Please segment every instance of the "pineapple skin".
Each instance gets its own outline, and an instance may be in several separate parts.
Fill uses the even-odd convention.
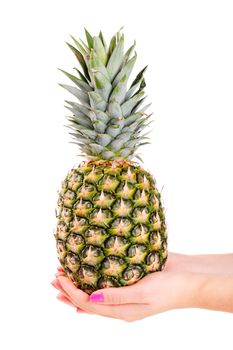
[[[164,211],[161,201],[161,195],[157,189],[155,181],[151,174],[142,168],[138,163],[124,160],[92,161],[82,163],[70,171],[63,182],[59,195],[56,214],[57,218],[57,225],[55,235],[57,247],[58,257],[67,277],[79,288],[89,294],[98,289],[109,287],[119,287],[133,284],[149,273],[162,270],[165,264],[167,256],[167,232]]]

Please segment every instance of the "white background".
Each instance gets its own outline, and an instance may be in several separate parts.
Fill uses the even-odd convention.
[[[152,144],[141,151],[146,166],[156,177],[160,189],[164,185],[163,193],[169,229],[169,250],[184,253],[224,253],[233,251],[233,169],[232,165],[233,133],[233,48],[233,1],[218,0],[138,1],[10,1],[1,2],[0,14],[1,36],[0,46],[1,116],[1,254],[1,306],[0,313],[2,320],[1,349],[58,349],[140,349],[144,348],[155,349],[232,349],[233,314],[200,310],[186,310],[172,311],[137,322],[131,323],[94,316],[79,315],[56,300],[56,293],[50,284],[56,269],[57,263],[53,230],[55,224],[54,209],[60,182],[70,168],[79,161],[76,146],[69,144],[68,130],[62,126],[65,122],[63,103],[67,93],[56,84],[67,81],[57,67],[70,71],[77,62],[64,42],[69,40],[69,34],[84,38],[83,25],[96,35],[101,28],[108,40],[123,24],[127,45],[136,39],[138,58],[135,72],[148,63],[149,68],[146,74],[148,101],[152,101],[155,120],[153,125]]]

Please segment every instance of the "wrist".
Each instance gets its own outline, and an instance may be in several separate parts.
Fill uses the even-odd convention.
[[[198,288],[198,280],[196,274],[185,272],[166,271],[153,274],[155,278],[155,282],[153,286],[152,290],[147,292],[148,294],[149,302],[155,303],[158,307],[158,300],[161,305],[162,309],[167,310],[183,308],[195,307],[196,303],[196,291]]]
[[[179,295],[179,298],[176,299],[177,304],[176,307],[179,308],[194,308],[203,307],[201,306],[203,303],[204,295],[203,291],[204,287],[208,281],[208,276],[209,275],[192,272],[185,272],[180,275],[180,279],[179,284],[181,287]]]
[[[214,310],[223,311],[233,312],[233,296],[232,292],[233,288],[233,275],[228,275],[197,273],[189,273],[186,279],[187,288],[185,290],[183,294],[183,300],[181,300],[178,307],[185,308],[202,308]]]

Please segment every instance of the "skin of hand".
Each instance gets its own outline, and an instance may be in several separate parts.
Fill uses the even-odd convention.
[[[60,267],[56,276],[57,277],[51,284],[60,291],[57,297],[60,301],[76,308],[78,312],[84,312],[98,314],[104,316],[121,319],[129,322],[137,320],[159,313],[173,309],[191,307],[200,307],[218,310],[233,312],[233,254],[218,256],[214,259],[210,256],[187,256],[180,254],[170,253],[166,266],[163,272],[158,272],[150,274],[146,276],[134,285],[118,288],[112,288],[102,289],[95,292],[90,296],[75,287],[73,283],[65,277],[64,272]],[[218,267],[218,274],[215,273],[215,269],[212,265],[212,260],[216,260],[218,258],[223,268],[222,273]],[[231,267],[226,271],[224,268],[230,264]],[[198,261],[201,260],[202,264]]]
[[[169,271],[180,272],[194,272],[220,274],[228,274],[233,275],[233,254],[217,254],[195,255],[188,255],[173,253],[169,253],[169,259],[167,260],[166,267]]]

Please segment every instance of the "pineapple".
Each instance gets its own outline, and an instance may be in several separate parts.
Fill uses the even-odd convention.
[[[156,186],[153,176],[138,163],[132,160],[135,156],[141,160],[137,152],[138,148],[148,142],[148,138],[141,132],[147,127],[151,116],[144,113],[149,105],[143,106],[145,85],[144,74],[146,67],[141,70],[127,89],[127,83],[137,58],[136,53],[133,54],[135,43],[124,53],[124,36],[120,31],[115,34],[107,47],[102,32],[93,38],[86,29],[86,43],[72,37],[75,46],[67,44],[75,55],[83,71],[75,68],[77,76],[61,70],[76,86],[59,84],[75,96],[76,101],[66,101],[67,107],[71,114],[68,118],[74,141],[80,148],[86,160],[69,172],[62,184],[58,200],[56,215],[58,220],[55,235],[59,260],[68,278],[72,280],[76,286],[89,294],[100,288],[132,285],[148,273],[163,270],[167,256],[167,234],[164,211],[161,201],[161,196]]]

